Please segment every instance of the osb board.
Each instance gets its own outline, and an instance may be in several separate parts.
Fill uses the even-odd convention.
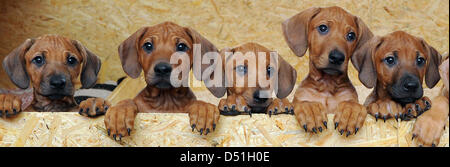
[[[115,80],[125,75],[120,65],[117,48],[120,43],[140,27],[152,25],[166,21],[172,21],[181,25],[194,28],[212,42],[219,48],[230,47],[251,41],[259,43],[271,49],[279,52],[286,60],[294,65],[298,72],[298,81],[304,78],[307,72],[308,56],[301,58],[296,57],[290,50],[282,37],[281,24],[284,20],[309,7],[318,6],[324,7],[337,5],[362,18],[376,35],[382,35],[397,30],[403,30],[415,35],[420,36],[442,53],[448,52],[449,44],[449,0],[443,0],[319,0],[195,0],[191,1],[171,0],[125,0],[121,1],[99,0],[68,1],[64,0],[44,0],[40,1],[26,0],[1,0],[0,8],[0,60],[27,38],[37,37],[43,34],[60,34],[80,41],[101,58],[103,62],[99,81]],[[355,85],[361,85],[357,77],[357,73],[351,65],[349,77]],[[10,88],[14,87],[8,79],[0,80],[0,88]],[[0,77],[6,78],[6,74],[1,68]]]
[[[328,115],[329,128],[320,134],[305,133],[292,115],[277,115],[270,117],[263,114],[254,114],[251,118],[247,115],[237,116],[221,116],[216,131],[205,137],[191,132],[188,115],[180,114],[141,113],[137,116],[132,136],[123,138],[122,142],[117,142],[108,137],[104,126],[103,117],[93,119],[81,116],[77,113],[48,113],[24,112],[14,119],[0,119],[0,146],[181,146],[185,147],[200,146],[277,146],[289,147],[298,146],[351,146],[415,146],[410,141],[402,139],[410,138],[410,132],[414,121],[406,122],[397,122],[393,120],[389,120],[385,123],[381,121],[376,122],[372,116],[368,116],[364,125],[356,136],[343,137],[333,127],[333,114]],[[209,92],[200,91],[196,93],[197,97],[202,100],[217,104],[218,98],[212,98]],[[449,132],[448,122],[445,132],[441,139],[439,146],[449,146]],[[433,97],[439,91],[426,89],[424,94]],[[358,85],[357,92],[370,92]],[[368,94],[361,93],[360,101]],[[110,100],[118,100],[121,98],[110,98]],[[127,87],[135,89],[129,85]]]

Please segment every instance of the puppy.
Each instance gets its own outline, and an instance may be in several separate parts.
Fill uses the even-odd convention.
[[[216,106],[202,101],[198,101],[189,87],[177,86],[172,85],[171,81],[172,77],[179,78],[179,76],[171,76],[172,72],[178,68],[182,68],[183,64],[170,64],[172,55],[181,54],[186,54],[189,56],[190,64],[184,64],[188,72],[192,65],[194,44],[201,44],[201,51],[202,55],[207,52],[217,52],[216,47],[210,42],[194,30],[190,28],[183,27],[171,22],[165,22],[149,27],[143,27],[137,31],[121,43],[118,50],[123,69],[131,78],[137,78],[143,69],[145,79],[147,86],[133,99],[129,99],[121,101],[116,105],[110,108],[106,115],[104,120],[108,134],[116,140],[121,140],[122,137],[129,136],[134,126],[134,120],[138,112],[189,113],[190,121],[193,131],[196,130],[205,135],[215,130],[220,114]]]
[[[97,80],[97,76],[101,66],[101,62],[99,58],[80,43],[80,42],[56,35],[45,35],[38,38],[28,39],[4,58],[3,63],[3,67],[13,83],[21,89],[27,89],[31,85],[33,89],[33,99],[31,103],[32,108],[36,111],[43,112],[59,112],[74,111],[78,106],[75,102],[73,95],[75,90],[74,85],[79,76],[83,88],[89,88],[95,84]],[[13,116],[26,109],[21,107],[22,102],[19,97],[11,94],[2,94],[0,97],[0,115],[4,118]],[[96,116],[104,114],[105,110],[107,109],[108,105],[103,99],[92,98],[82,102],[79,107],[85,112],[79,112],[87,116]]]
[[[416,119],[413,130],[412,135],[412,139],[417,138],[419,146],[435,146],[439,144],[442,135],[445,129],[446,123],[448,121],[449,109],[449,61],[448,57],[439,67],[440,76],[443,81],[444,85],[441,91],[441,95],[434,98],[433,101],[433,105],[430,110],[426,112]]]
[[[382,118],[385,120],[391,118],[406,120],[420,115],[431,107],[431,102],[428,98],[423,96],[423,91],[422,84],[425,76],[425,83],[429,88],[433,88],[440,78],[438,69],[441,59],[440,54],[432,47],[427,44],[423,39],[413,36],[402,31],[397,31],[381,37],[374,37],[356,52],[352,59],[353,64],[359,72],[359,78],[364,85],[369,88],[375,87],[372,92],[367,98],[364,104],[367,108],[368,112],[377,119]]]
[[[285,39],[288,45],[295,54],[300,57],[304,55],[307,49],[309,49],[310,60],[309,67],[309,74],[300,84],[295,94],[293,102],[295,115],[298,121],[305,131],[317,133],[327,128],[327,114],[331,113],[335,114],[334,120],[335,128],[339,131],[341,135],[345,133],[347,137],[352,134],[356,134],[363,125],[367,114],[364,107],[358,103],[358,94],[347,76],[348,63],[354,52],[358,49],[371,38],[374,37],[372,33],[361,19],[347,12],[342,8],[334,6],[326,8],[310,8],[305,10],[283,22],[282,27]]]
[[[296,70],[280,56],[271,56],[271,51],[263,46],[255,43],[248,43],[232,48],[226,48],[221,51],[222,68],[224,87],[210,87],[209,90],[217,97],[222,97],[227,93],[227,99],[221,99],[219,103],[219,109],[223,115],[229,115],[248,114],[251,116],[252,113],[267,113],[270,117],[272,114],[289,113],[293,113],[293,107],[285,97],[289,95],[295,85],[296,77]],[[272,99],[272,92],[275,92],[278,98]],[[210,81],[204,81],[207,83]]]

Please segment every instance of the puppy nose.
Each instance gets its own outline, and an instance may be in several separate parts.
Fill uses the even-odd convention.
[[[264,103],[269,99],[267,98],[261,98],[260,95],[260,91],[255,91],[253,95],[253,98],[256,103]]]
[[[403,86],[405,91],[410,92],[415,92],[419,87],[419,83],[417,82],[411,81],[413,82],[408,82],[404,83],[404,84]]]
[[[65,87],[66,83],[66,79],[64,75],[53,75],[50,79],[50,87],[53,89],[63,89]]]
[[[335,49],[333,50],[329,53],[329,62],[332,64],[337,65],[341,65],[345,60],[345,55],[341,52]]]
[[[170,64],[166,63],[158,63],[154,68],[155,73],[158,75],[165,75],[170,74],[170,73],[172,70],[172,68]]]

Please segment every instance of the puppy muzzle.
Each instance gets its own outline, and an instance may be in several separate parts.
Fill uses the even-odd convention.
[[[422,85],[419,78],[417,76],[410,74],[406,73],[408,74],[405,74],[398,80],[389,88],[388,87],[388,91],[393,100],[404,105],[405,104],[412,103],[417,100],[423,96],[423,90]]]

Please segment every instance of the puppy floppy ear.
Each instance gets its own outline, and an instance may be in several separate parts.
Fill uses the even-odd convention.
[[[373,34],[365,23],[359,17],[355,16],[354,15],[356,24],[358,26],[358,30],[357,43],[355,50],[357,50],[361,47],[372,38],[373,38]]]
[[[369,88],[373,88],[376,84],[377,80],[377,74],[376,69],[373,63],[373,56],[378,48],[382,43],[383,41],[381,38],[375,37],[365,43],[359,48],[355,51],[351,58],[352,63],[353,65],[359,73],[359,78],[362,83],[367,87]]]
[[[284,98],[288,96],[294,88],[297,77],[296,70],[287,62],[279,55],[278,56],[278,87],[277,92],[276,94],[278,98]]]
[[[139,77],[140,74],[142,70],[141,64],[139,63],[138,48],[141,46],[138,46],[140,40],[147,30],[148,28],[146,27],[142,27],[144,28],[139,29],[120,44],[118,48],[119,55],[122,65],[124,72],[128,74],[130,77],[135,78]]]
[[[309,23],[313,17],[317,15],[320,12],[321,8],[317,8],[313,7],[305,10],[297,14],[286,20],[282,23],[282,28],[284,37],[287,43],[290,48],[294,53],[296,55],[300,57],[303,56],[308,48],[308,29]]]
[[[83,58],[83,65],[80,79],[82,84],[82,88],[89,88],[95,85],[96,81],[97,81],[98,73],[101,67],[101,60],[93,53],[89,50],[77,40],[72,40],[72,42]]]
[[[203,79],[204,82],[207,88],[215,97],[219,98],[224,96],[227,89],[226,88],[226,71],[225,73],[226,57],[225,52],[231,52],[231,54],[233,54],[234,50],[229,48],[225,48],[220,51],[218,60],[215,64],[211,69],[214,69],[215,72],[212,73],[211,73],[210,77],[204,78]],[[218,71],[220,73],[214,73]],[[220,78],[215,78],[217,76]],[[210,71],[206,71],[207,73]],[[217,85],[220,85],[221,86],[217,86]]]
[[[439,70],[439,66],[441,62],[442,57],[438,52],[436,49],[429,45],[422,39],[421,38],[421,42],[424,47],[428,53],[428,65],[426,70],[425,79],[426,84],[429,88],[433,88],[437,83],[440,79]]]
[[[25,56],[26,52],[31,48],[35,41],[35,39],[28,39],[18,47],[16,48],[4,58],[3,63],[3,67],[13,83],[17,86],[22,89],[24,89],[28,88],[30,83],[30,79],[26,71],[26,67]]]
[[[202,75],[206,68],[207,68],[214,64],[201,64],[200,69],[196,68],[199,66],[195,64],[197,63],[201,63],[205,54],[205,53],[212,52],[218,52],[218,49],[208,40],[202,36],[196,31],[193,29],[189,28],[185,28],[186,33],[191,37],[193,45],[196,44],[200,44],[201,48],[199,57],[195,57],[196,51],[193,52],[194,57],[193,60],[194,66],[194,70],[193,68],[194,75],[198,80],[202,80]],[[195,58],[200,58],[200,60],[199,60]]]

